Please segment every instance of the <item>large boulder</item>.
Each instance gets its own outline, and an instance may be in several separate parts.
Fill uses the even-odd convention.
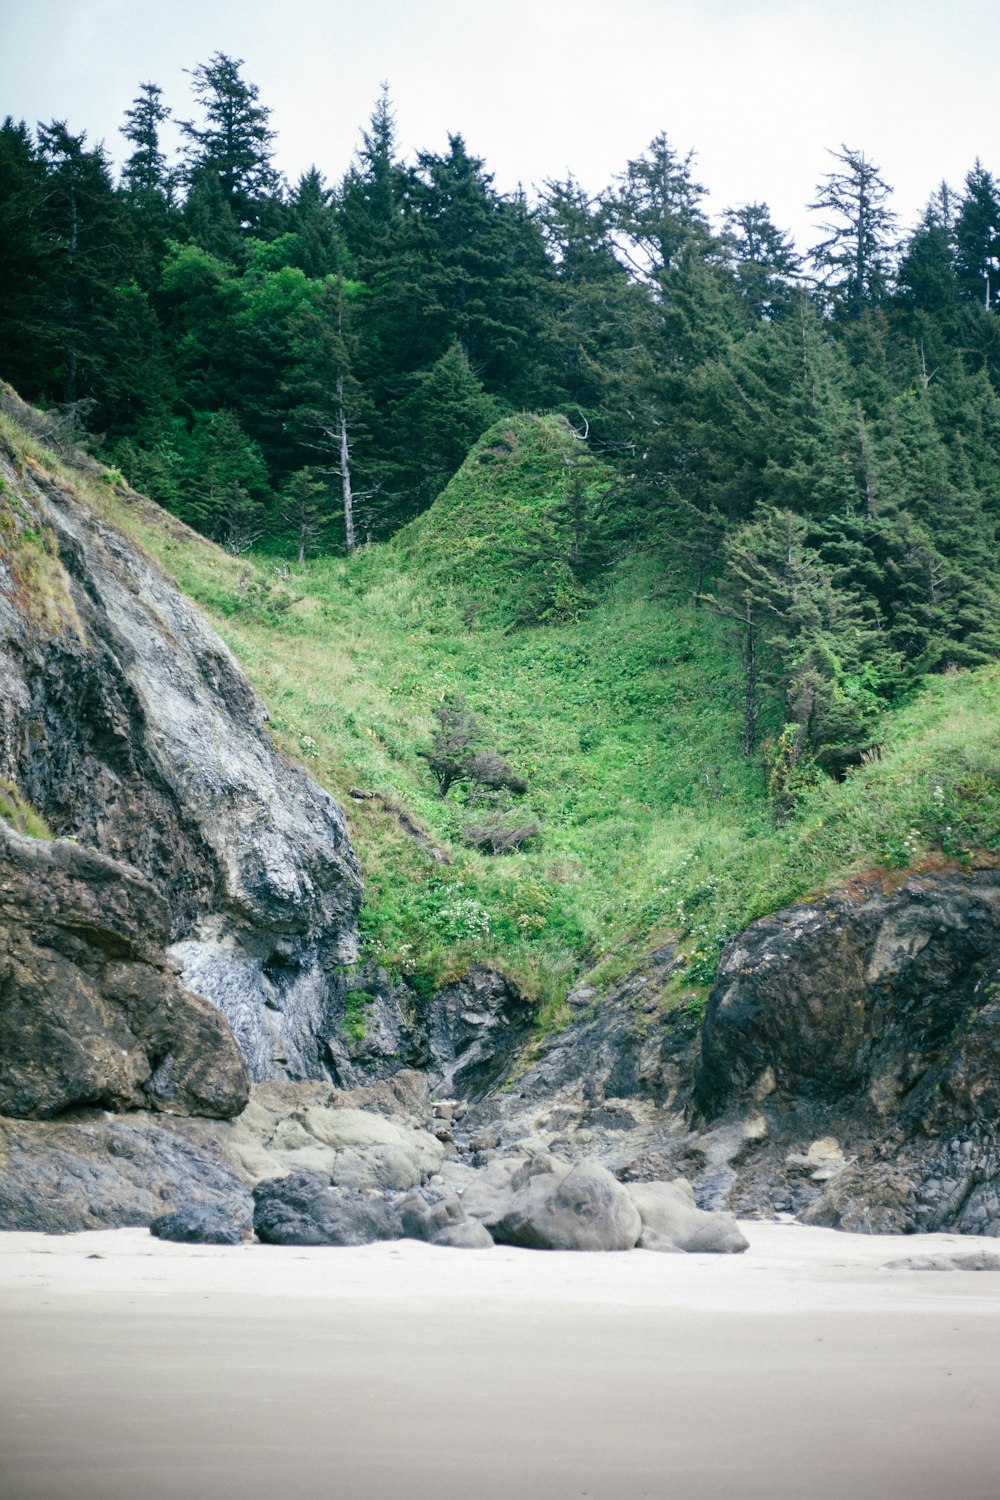
[[[0,820],[0,1113],[13,1116],[51,1117],[73,1105],[100,1104],[112,1109],[151,1108],[184,1115],[235,1116],[249,1099],[246,1069],[226,1020],[210,1003],[182,988],[163,951],[171,920],[165,902],[137,871],[70,842],[26,838]]]
[[[252,1233],[250,1206],[241,1204],[239,1213],[233,1214],[220,1205],[186,1202],[176,1209],[153,1220],[149,1227],[154,1237],[173,1242],[236,1245],[250,1238]]]
[[[455,1193],[424,1189],[413,1191],[397,1201],[395,1207],[403,1237],[422,1240],[428,1243],[456,1248],[492,1248],[494,1241],[484,1225],[467,1213],[461,1199]]]
[[[390,1201],[381,1195],[332,1186],[322,1173],[304,1170],[280,1178],[264,1180],[254,1188],[254,1229],[259,1239],[267,1243],[290,1245],[330,1245],[353,1246],[400,1237],[400,1229]]]
[[[497,1242],[538,1249],[589,1251],[622,1251],[634,1248],[642,1230],[641,1218],[624,1187],[616,1181],[606,1169],[594,1163],[581,1162],[570,1168],[552,1162],[548,1169],[539,1161],[534,1172],[516,1191],[493,1233]]]
[[[405,1191],[419,1185],[440,1168],[446,1148],[424,1125],[417,1114],[386,1113],[371,1107],[352,1107],[351,1096],[318,1084],[255,1084],[249,1106],[239,1120],[217,1134],[235,1167],[251,1182],[286,1171],[313,1170],[344,1188]]]
[[[731,1214],[705,1211],[697,1208],[692,1187],[684,1178],[668,1182],[629,1183],[627,1191],[641,1218],[642,1232],[638,1242],[639,1248],[666,1250],[675,1249],[689,1253],[742,1253],[750,1247]]]
[[[266,731],[266,713],[219,636],[149,557],[86,502],[80,490],[0,446],[0,481],[16,502],[0,540],[0,775],[12,779],[58,835],[67,835],[141,871],[167,902],[172,953],[187,984],[226,1015],[253,1079],[324,1076],[328,1013],[340,966],[355,958],[360,879],[341,811],[332,798],[277,752]],[[47,540],[44,595],[21,578],[18,539],[24,529]],[[0,404],[24,422],[32,416],[7,387],[0,387]],[[123,489],[120,503],[155,511],[150,503]],[[178,521],[168,520],[178,546],[193,537]]]
[[[990,1089],[989,1071],[955,1064],[969,1038],[978,1051],[977,1015],[991,1000],[989,973],[1000,957],[1000,871],[983,871],[971,876],[944,874],[911,877],[895,891],[872,890],[860,900],[851,893],[827,898],[815,905],[791,908],[759,920],[726,946],[706,1012],[697,1089],[698,1103],[711,1116],[734,1099],[755,1092],[842,1106],[847,1099],[884,1118],[911,1104],[913,1092],[945,1070],[951,1092],[965,1090],[967,1107],[974,1095]]]

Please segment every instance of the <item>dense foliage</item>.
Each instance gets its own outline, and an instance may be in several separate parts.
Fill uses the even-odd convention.
[[[388,95],[382,93],[345,180],[331,187],[314,167],[290,187],[274,171],[271,116],[236,60],[219,52],[190,74],[198,118],[182,122],[183,157],[170,163],[159,142],[170,112],[157,85],[143,84],[121,128],[131,150],[116,184],[105,152],[57,121],[32,131],[8,118],[0,130],[0,373],[72,431],[86,430],[129,481],[237,555],[256,544],[301,562],[392,535],[417,516],[448,532],[448,506],[428,510],[474,442],[496,419],[527,409],[559,413],[586,440],[567,450],[551,504],[527,517],[516,498],[475,537],[450,535],[441,556],[482,581],[468,618],[508,629],[573,622],[597,603],[610,567],[636,552],[652,560],[723,635],[739,664],[740,742],[748,758],[762,753],[778,818],[790,816],[820,776],[840,777],[880,740],[882,716],[930,675],[983,664],[1000,655],[997,535],[1000,524],[1000,187],[978,160],[958,193],[941,184],[913,232],[900,236],[887,183],[863,152],[842,147],[816,190],[817,241],[804,255],[757,201],[735,206],[713,225],[692,160],[661,134],[594,199],[574,179],[545,183],[535,200],[498,193],[485,166],[456,134],[445,152],[402,160]],[[517,589],[493,587],[509,567]]]

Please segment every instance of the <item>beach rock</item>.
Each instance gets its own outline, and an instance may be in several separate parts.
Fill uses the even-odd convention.
[[[304,1170],[283,1177],[262,1181],[253,1190],[254,1207],[253,1226],[258,1238],[267,1243],[290,1245],[358,1245],[400,1237],[399,1224],[390,1202],[380,1195],[331,1186],[329,1180],[319,1172]]]
[[[360,877],[341,811],[332,798],[277,752],[267,733],[265,712],[221,639],[150,558],[88,505],[68,482],[0,450],[0,482],[16,501],[15,524],[51,541],[45,599],[10,576],[0,579],[0,775],[10,777],[55,830],[141,871],[167,904],[170,944],[185,986],[208,999],[227,1017],[252,1078],[322,1077],[329,1008],[339,986],[339,967],[355,959]],[[8,387],[1,387],[0,404],[23,418],[26,411]],[[160,514],[148,501],[123,489],[120,503]],[[165,522],[182,542],[187,529],[172,517]]]
[[[337,1185],[351,1188],[404,1191],[419,1185],[438,1170],[445,1156],[446,1146],[412,1117],[394,1117],[369,1108],[345,1107],[345,1095],[322,1086],[297,1086],[291,1084],[255,1086],[250,1104],[237,1127],[225,1133],[226,1145],[241,1170],[256,1179],[285,1170],[318,1170]]]
[[[881,1270],[897,1271],[1000,1271],[1000,1254],[986,1250],[980,1250],[975,1252],[960,1252],[952,1254],[939,1253],[898,1258],[884,1263]]]
[[[250,1222],[250,1191],[210,1139],[197,1143],[167,1129],[168,1118],[140,1112],[108,1117],[89,1110],[70,1120],[0,1120],[0,1229],[60,1233],[150,1225],[153,1220],[176,1209],[192,1212],[200,1207],[233,1223]],[[207,1120],[196,1123],[211,1128]]]
[[[429,1058],[428,1069],[434,1091],[468,1100],[477,1099],[502,1082],[531,1032],[534,1021],[534,1008],[507,976],[484,966],[474,966],[460,979],[436,991],[430,1006],[427,1045]]]
[[[640,1217],[627,1192],[602,1166],[581,1162],[570,1169],[536,1170],[519,1186],[493,1234],[497,1242],[541,1249],[620,1251],[634,1248],[642,1229]]]
[[[25,838],[0,819],[0,1112],[9,1116],[51,1117],[77,1104],[101,1104],[113,1109],[152,1108],[178,1113],[228,1117],[241,1112],[249,1098],[247,1072],[227,1022],[212,1005],[182,988],[163,951],[171,920],[165,903],[139,872],[72,842]]]
[[[187,1204],[153,1220],[150,1225],[150,1231],[155,1237],[172,1242],[236,1245],[251,1237],[252,1228],[249,1195],[245,1210],[236,1220],[217,1205]]]
[[[396,1202],[395,1209],[398,1216],[403,1237],[418,1239],[433,1244],[461,1248],[492,1248],[494,1241],[484,1225],[468,1215],[460,1198],[452,1192],[435,1193],[430,1189],[410,1193]]]
[[[685,1179],[679,1179],[669,1182],[629,1183],[625,1188],[642,1219],[642,1232],[638,1242],[640,1248],[659,1250],[671,1246],[688,1253],[743,1253],[750,1246],[731,1215],[721,1212],[706,1212],[696,1206],[692,1187]]]

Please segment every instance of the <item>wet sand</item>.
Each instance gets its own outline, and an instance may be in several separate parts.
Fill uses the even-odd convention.
[[[167,1246],[138,1230],[67,1236],[0,1234],[0,1495],[3,1500],[390,1500],[661,1500],[997,1500],[1000,1491],[1000,1273],[884,1272],[882,1262],[903,1254],[975,1250],[979,1242],[946,1235],[883,1239],[753,1222],[746,1256],[572,1255],[510,1250],[454,1251],[405,1242],[346,1250]]]

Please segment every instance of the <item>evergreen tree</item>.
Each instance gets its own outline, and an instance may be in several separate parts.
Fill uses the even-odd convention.
[[[39,226],[47,247],[46,287],[48,319],[42,337],[52,362],[49,389],[57,392],[73,418],[78,402],[97,399],[100,371],[109,358],[108,338],[114,324],[115,289],[121,269],[121,216],[112,185],[108,164],[102,148],[87,150],[84,135],[73,136],[62,121],[39,127],[39,150],[46,172],[44,197],[39,207]]]
[[[43,222],[43,207],[46,197],[45,166],[24,122],[16,123],[8,115],[0,128],[0,348],[3,352],[2,377],[11,382],[29,399],[51,394],[53,353],[51,327],[54,314],[51,280],[53,269]]]
[[[554,271],[553,293],[549,302],[550,320],[543,337],[548,354],[553,397],[574,421],[584,423],[587,435],[598,450],[618,456],[635,448],[634,420],[628,414],[628,396],[643,349],[652,331],[652,308],[644,287],[636,286],[615,254],[607,212],[573,178],[545,183],[536,215]]]
[[[751,203],[727,211],[725,218],[724,249],[733,270],[740,300],[748,320],[752,323],[777,316],[788,310],[791,301],[790,290],[801,270],[801,259],[796,253],[788,233],[774,227],[767,203]]]
[[[341,272],[345,269],[346,252],[340,229],[334,191],[327,186],[321,173],[313,166],[301,176],[289,199],[288,208],[289,233],[279,240],[284,263],[300,267],[310,277],[316,279]]]
[[[895,242],[896,216],[888,206],[892,191],[863,152],[843,146],[841,152],[830,152],[843,169],[827,174],[819,186],[817,199],[809,208],[831,216],[821,226],[827,236],[810,251],[820,287],[826,292],[835,310],[849,317],[859,317],[864,307],[883,299],[887,294]]]
[[[965,190],[955,224],[956,270],[960,294],[988,312],[995,307],[1000,286],[1000,191],[992,175],[977,158],[965,181]]]
[[[676,266],[682,253],[694,242],[700,249],[712,242],[708,222],[701,206],[706,190],[692,175],[694,152],[679,156],[663,132],[655,137],[644,154],[628,163],[624,172],[616,179],[617,187],[609,196],[607,206],[618,252],[636,277],[659,288],[664,274]]]
[[[217,187],[222,202],[238,232],[255,229],[260,219],[263,200],[277,191],[279,180],[271,162],[274,134],[269,125],[270,111],[260,103],[258,86],[244,80],[239,72],[244,62],[217,51],[208,62],[191,70],[194,96],[203,109],[204,121],[200,127],[191,121],[180,122],[187,144],[186,178],[192,191],[198,184],[208,203],[207,183]]]
[[[395,461],[389,484],[391,490],[401,495],[402,506],[412,515],[429,505],[464,461],[470,447],[500,414],[498,404],[486,391],[471,367],[464,350],[456,341],[431,367],[415,375],[409,392],[396,409],[395,418],[406,441],[405,448],[397,447],[392,455]]]
[[[405,175],[398,153],[395,116],[391,105],[387,85],[383,84],[369,121],[369,130],[362,130],[362,143],[355,162],[347,173],[341,191],[341,224],[346,245],[359,274],[366,279],[374,275],[387,256],[394,236],[401,223]]]
[[[292,424],[300,450],[321,455],[322,466],[313,465],[314,471],[335,477],[341,495],[344,543],[349,554],[357,544],[359,500],[363,507],[382,486],[369,470],[366,483],[359,490],[359,469],[356,460],[356,445],[365,441],[370,404],[355,374],[358,345],[354,312],[363,292],[360,283],[346,281],[342,275],[328,278],[302,306],[291,327],[292,354],[282,387],[285,400],[291,403]],[[369,531],[372,517],[367,514],[365,530]]]
[[[160,128],[170,117],[171,111],[162,101],[162,90],[158,85],[148,82],[140,85],[140,93],[126,112],[121,132],[134,148],[122,169],[121,182],[123,190],[137,208],[146,209],[152,206],[165,208],[171,205],[175,182],[160,144]]]

